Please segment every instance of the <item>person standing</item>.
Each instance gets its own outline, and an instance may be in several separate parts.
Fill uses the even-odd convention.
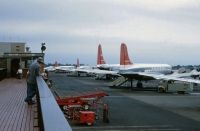
[[[17,77],[18,79],[22,79],[22,76],[23,72],[21,68],[19,68],[17,72]]]
[[[37,88],[37,83],[36,79],[38,75],[39,77],[40,73],[40,68],[44,66],[43,58],[41,57],[39,57],[36,61],[31,64],[28,70],[27,75],[27,97],[25,98],[25,102],[26,102],[30,105],[31,105],[35,103],[32,99],[36,94]]]

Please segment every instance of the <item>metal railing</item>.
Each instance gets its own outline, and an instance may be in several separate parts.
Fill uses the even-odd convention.
[[[41,76],[37,77],[37,78],[39,102],[39,113],[42,120],[41,121],[42,125],[41,130],[48,131],[72,131],[72,130],[70,126],[63,113],[59,107],[52,93],[45,82]]]

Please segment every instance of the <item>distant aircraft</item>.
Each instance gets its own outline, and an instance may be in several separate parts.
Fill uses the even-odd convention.
[[[75,66],[60,66],[57,61],[56,61],[54,65],[54,71],[58,73],[66,73],[75,68]],[[47,66],[46,68],[48,68]]]
[[[55,72],[60,73],[66,73],[72,70],[73,69],[75,69],[75,66],[59,66],[54,68],[56,69]]]
[[[106,64],[106,63],[104,59],[101,45],[100,43],[98,46],[97,61],[97,68],[99,68],[101,70],[110,70],[114,71],[116,69],[114,68],[119,69],[120,65],[121,64]]]
[[[109,75],[118,76],[120,75],[116,73],[118,72],[113,71],[103,70],[101,70],[94,66],[80,66],[79,59],[77,59],[77,67],[76,69],[72,69],[70,72],[72,73],[68,75],[79,76],[83,76],[81,75],[83,74],[87,74],[86,75],[87,76],[95,76],[101,78],[103,78],[105,76],[107,77]],[[101,56],[99,55],[97,59],[99,59],[99,63],[105,63],[104,59],[103,58],[101,54]],[[102,53],[98,53],[99,54],[103,53],[102,52],[101,49],[101,48],[100,46],[98,51]],[[83,75],[84,76],[85,76],[85,75]]]
[[[79,68],[80,67],[79,58],[77,58],[77,63],[76,68]]]
[[[200,72],[199,73],[196,69],[192,69],[194,70],[190,70],[192,71],[180,73],[179,70],[170,75],[172,76],[180,78],[188,78],[186,77],[191,78],[196,78],[194,79],[199,78]]]
[[[47,67],[46,67],[43,69],[49,71],[47,72],[52,72],[56,70],[54,66],[49,66]]]
[[[101,65],[106,64],[105,60],[104,59],[101,45],[100,43],[98,46],[97,60],[97,65]]]

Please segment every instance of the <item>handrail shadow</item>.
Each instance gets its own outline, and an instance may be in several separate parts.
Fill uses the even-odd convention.
[[[0,68],[0,81],[5,78],[6,78],[7,73],[7,69],[4,68]]]

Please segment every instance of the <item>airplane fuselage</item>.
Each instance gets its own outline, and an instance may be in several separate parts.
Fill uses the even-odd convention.
[[[134,72],[138,72],[153,73],[167,74],[171,74],[172,72],[172,66],[171,66],[167,64],[135,64],[133,65],[121,65],[119,69],[119,73]]]
[[[127,65],[111,64],[103,64],[98,66],[99,68],[113,71],[116,71],[120,73],[133,72],[138,72],[153,73],[169,74],[172,72],[172,67],[170,65],[166,64],[139,64]]]

